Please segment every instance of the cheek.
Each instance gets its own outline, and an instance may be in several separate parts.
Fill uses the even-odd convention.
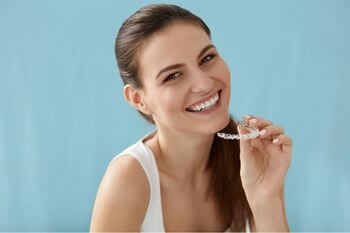
[[[225,106],[229,107],[230,102],[231,88],[231,75],[230,70],[226,63],[221,59],[217,62],[215,69],[215,74],[213,74],[213,78],[214,77],[221,82],[224,86],[225,91],[221,94],[223,94],[223,101]]]
[[[211,75],[216,78],[227,84],[230,84],[230,76],[231,76],[229,68],[225,62],[221,59],[218,59],[212,71],[212,73]]]
[[[225,64],[224,60],[220,59],[219,65],[220,73],[221,74],[220,77],[226,82],[230,83],[231,78],[231,74],[230,69],[226,63]]]
[[[181,89],[175,89],[169,92],[157,97],[158,106],[157,107],[160,112],[165,115],[172,115],[175,113],[179,113],[179,109],[183,108],[183,101],[184,101],[182,97],[183,95],[183,93],[181,93]]]

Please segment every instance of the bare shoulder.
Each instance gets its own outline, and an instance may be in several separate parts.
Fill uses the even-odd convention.
[[[132,156],[127,154],[120,157],[114,160],[107,169],[101,182],[96,197],[90,225],[90,231],[139,231],[147,210],[150,196],[150,187],[145,173],[141,165],[137,159]]]

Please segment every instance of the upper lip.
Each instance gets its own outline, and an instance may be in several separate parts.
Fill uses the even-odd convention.
[[[204,98],[196,102],[188,107],[186,108],[190,108],[202,103],[204,103],[209,100],[217,94],[220,90],[216,90],[216,91]]]

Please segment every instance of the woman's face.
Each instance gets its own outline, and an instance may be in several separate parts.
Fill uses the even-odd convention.
[[[217,51],[209,37],[202,28],[196,25],[188,23],[177,23],[168,27],[145,42],[139,52],[139,74],[144,86],[140,93],[142,101],[150,112],[152,114],[157,126],[165,127],[181,131],[209,134],[222,130],[229,122],[230,118],[229,112],[230,90],[230,72],[228,67]],[[197,105],[198,101],[202,103],[217,93],[221,90],[217,104],[214,111],[202,112],[191,112],[187,110],[190,106]]]

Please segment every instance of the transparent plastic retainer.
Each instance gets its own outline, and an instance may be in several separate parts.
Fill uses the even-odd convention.
[[[250,132],[247,134],[241,134],[243,135],[235,134],[230,134],[222,133],[218,132],[217,135],[218,136],[225,139],[230,140],[234,140],[234,139],[238,140],[242,140],[253,139],[259,136],[259,132],[258,128],[254,128],[248,124],[243,121],[241,121],[237,123],[247,128]]]

